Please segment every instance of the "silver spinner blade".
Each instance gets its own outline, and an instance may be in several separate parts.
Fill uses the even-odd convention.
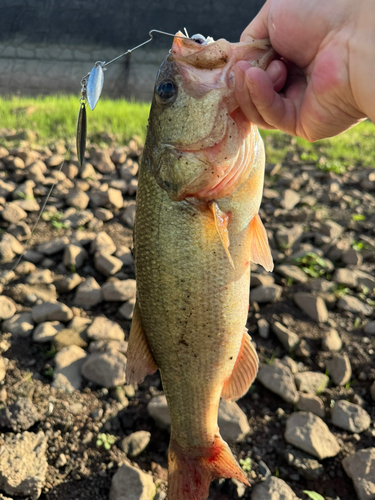
[[[99,100],[102,91],[104,80],[104,75],[103,68],[104,62],[97,61],[95,64],[89,75],[87,86],[87,96],[88,104],[93,111]]]

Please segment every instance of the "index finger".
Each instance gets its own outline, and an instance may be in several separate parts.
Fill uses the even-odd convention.
[[[244,30],[241,36],[240,41],[245,42],[251,39],[262,39],[269,38],[268,22],[269,8],[269,1],[267,1],[257,15]]]

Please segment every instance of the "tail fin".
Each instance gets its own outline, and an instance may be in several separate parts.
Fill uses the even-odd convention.
[[[169,449],[169,463],[168,468],[169,472],[168,483],[168,500],[207,500],[209,493],[210,482],[216,478],[235,478],[247,485],[250,486],[245,475],[233,456],[226,442],[218,434],[210,448],[191,448],[185,449],[180,447],[172,437]]]

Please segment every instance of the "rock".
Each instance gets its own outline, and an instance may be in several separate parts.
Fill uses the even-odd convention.
[[[228,401],[221,399],[220,401],[218,415],[218,423],[221,435],[226,442],[231,443],[240,441],[251,431],[245,414],[235,402]]]
[[[157,426],[162,429],[169,429],[171,424],[171,420],[166,398],[165,395],[160,395],[152,398],[147,406],[147,410],[150,417],[153,418]]]
[[[317,372],[308,371],[295,374],[295,379],[298,390],[302,392],[315,395],[320,393],[325,390],[327,386],[329,381],[329,377],[323,373]]]
[[[4,358],[1,355],[0,357],[0,381],[1,383],[4,379],[6,374],[6,366]]]
[[[113,215],[111,211],[107,209],[103,208],[96,208],[94,212],[94,216],[98,219],[104,221],[104,222],[112,219],[113,217]]]
[[[323,233],[324,234],[328,236],[332,239],[338,238],[342,233],[344,230],[344,228],[334,221],[329,220],[322,224],[321,229]]]
[[[329,331],[322,335],[325,335],[322,340],[322,348],[323,350],[336,351],[340,351],[342,347],[342,341],[336,329],[332,328]]]
[[[263,318],[262,318],[257,321],[258,328],[258,332],[261,338],[262,337],[263,339],[267,339],[269,338],[269,334],[270,326],[267,320]]]
[[[122,193],[119,189],[115,189],[110,187],[107,192],[106,195],[107,195],[107,199],[105,204],[108,208],[113,209],[119,209],[123,207],[124,203],[122,195]]]
[[[291,331],[279,322],[275,321],[272,325],[272,329],[275,334],[287,352],[288,351],[293,350],[300,342],[298,335]]]
[[[286,441],[296,447],[320,459],[336,456],[340,451],[340,447],[335,437],[330,431],[322,419],[310,412],[295,412],[287,419],[286,430],[284,436]]]
[[[78,333],[82,333],[86,332],[89,325],[91,325],[92,321],[91,319],[83,317],[76,316],[69,322],[68,327],[69,329],[73,330]],[[85,335],[86,339],[87,337],[87,332]]]
[[[90,200],[89,196],[83,191],[79,189],[72,189],[69,193],[66,198],[66,204],[79,210],[83,210],[86,209]]]
[[[117,250],[115,254],[117,258],[118,258],[122,261],[124,266],[131,266],[134,264],[134,260],[131,251],[128,247],[122,246],[117,249]]]
[[[34,329],[34,324],[31,313],[27,312],[14,315],[11,319],[5,320],[2,324],[2,331],[5,333],[10,333],[14,336],[19,337],[29,337]]]
[[[68,238],[64,236],[65,237],[57,238],[53,239],[45,243],[41,244],[37,246],[37,251],[43,254],[48,256],[53,255],[61,251],[65,248],[65,246],[69,244],[69,240]]]
[[[3,239],[0,242],[0,262],[1,264],[10,262],[15,258],[15,254],[12,249],[12,247],[9,242]]]
[[[281,286],[277,285],[273,285],[269,286],[259,286],[251,290],[250,300],[251,302],[264,303],[274,302],[280,298],[283,290]]]
[[[16,435],[2,446],[2,452],[0,456],[0,488],[9,494],[13,495],[30,496],[33,500],[38,499],[40,495],[45,482],[48,465],[46,456],[47,444],[47,439],[43,432],[39,431],[37,434],[26,432]]]
[[[300,201],[300,195],[295,191],[291,189],[285,189],[287,190],[283,191],[282,196],[280,203],[281,207],[282,207],[286,210],[292,210]]]
[[[279,478],[272,476],[262,482],[255,485],[252,491],[251,500],[299,500],[293,491],[287,484],[286,482]]]
[[[74,268],[73,272],[83,266],[87,258],[87,252],[81,247],[77,245],[70,244],[65,247],[64,252],[63,259],[63,263],[66,268],[70,270]]]
[[[348,381],[349,383],[352,373],[350,361],[346,354],[334,354],[332,358],[326,362],[326,367],[330,377],[333,381],[335,385],[344,386]]]
[[[357,494],[358,500],[373,500],[375,497],[375,447],[360,450],[356,453],[347,457],[342,460],[342,465],[347,475],[353,480],[353,484]]]
[[[136,300],[137,299],[133,298],[123,304],[118,311],[120,315],[124,318],[128,320],[132,319]]]
[[[294,448],[286,450],[284,454],[286,460],[288,464],[292,466],[304,477],[309,480],[314,480],[319,478],[324,473],[324,469],[323,465],[319,463],[316,459],[311,458],[311,456],[301,451]]]
[[[21,208],[16,202],[8,202],[10,203],[6,203],[2,211],[0,211],[0,216],[6,221],[13,224],[16,224],[27,217],[27,215],[26,211]]]
[[[132,228],[134,227],[135,217],[135,213],[136,207],[135,202],[133,202],[128,206],[126,207],[121,217],[122,222],[124,222],[128,227]]]
[[[31,285],[20,283],[13,286],[9,289],[9,292],[16,301],[20,303],[26,302],[29,303],[34,303],[39,299],[42,301],[51,301],[57,300],[57,295],[55,286],[51,284],[49,285]]]
[[[40,420],[41,416],[37,410],[37,409],[30,399],[25,397],[19,397],[17,401],[0,411],[0,426],[12,429],[14,432],[18,432],[27,430]]]
[[[344,310],[349,312],[362,314],[366,316],[371,316],[373,312],[373,307],[360,301],[359,299],[353,296],[345,295],[347,296],[340,297],[337,305],[338,309]]]
[[[280,363],[288,367],[293,374],[297,373],[298,371],[298,364],[289,356],[284,356],[281,360],[277,360],[277,363]]]
[[[47,322],[43,322],[38,325],[35,329],[33,333],[33,341],[37,343],[41,343],[50,342],[57,334],[59,332],[64,328],[63,324],[57,321],[51,321]]]
[[[280,265],[275,268],[275,272],[288,279],[292,279],[294,282],[299,283],[307,283],[308,279],[307,275],[306,275],[302,269],[295,265]]]
[[[6,233],[2,236],[1,240],[1,244],[9,246],[13,253],[18,255],[22,254],[23,250],[23,246],[21,244],[12,234]]]
[[[23,200],[18,200],[14,202],[17,205],[25,211],[28,212],[40,211],[40,207],[38,203],[35,199],[25,199]]]
[[[99,340],[116,340],[123,341],[125,337],[124,331],[122,329],[119,324],[110,320],[105,317],[96,317],[91,325],[87,328],[87,335],[89,339],[94,341]]]
[[[37,323],[41,323],[47,321],[58,321],[65,322],[71,320],[73,317],[73,313],[71,309],[64,304],[59,302],[46,302],[32,308],[32,316],[33,320]]]
[[[62,278],[55,281],[54,284],[56,288],[59,293],[66,293],[73,290],[74,289],[82,282],[82,279],[78,273],[73,273],[73,274],[66,276],[62,277]]]
[[[316,297],[310,293],[302,292],[298,292],[294,294],[294,300],[298,306],[303,311],[312,319],[318,322],[326,322],[328,319],[328,312],[325,303],[321,297]]]
[[[355,272],[357,277],[359,287],[366,287],[372,290],[375,288],[375,277],[356,268]]]
[[[305,394],[301,392],[298,399],[297,406],[298,410],[303,411],[310,412],[322,418],[326,417],[325,416],[325,409],[323,401],[317,396],[310,394]]]
[[[345,268],[340,268],[335,270],[335,272],[332,279],[335,282],[350,288],[355,288],[358,284],[358,279],[357,275],[353,270]]]
[[[149,443],[151,437],[151,433],[146,431],[137,431],[124,438],[121,442],[120,446],[123,452],[130,457],[135,457],[142,453]]]
[[[351,248],[347,250],[341,255],[341,260],[344,264],[357,266],[362,264],[363,260],[362,255],[358,252],[352,248]]]
[[[94,262],[95,268],[101,273],[105,276],[109,277],[116,273],[122,268],[123,264],[121,260],[111,255],[107,254],[102,251],[95,253]]]
[[[87,347],[87,338],[86,334],[76,332],[76,331],[68,328],[64,328],[54,336],[52,340],[53,344],[56,348],[57,352],[68,346],[75,345],[83,348]]]
[[[280,362],[278,362],[272,365],[266,365],[260,368],[257,378],[265,387],[281,397],[285,401],[294,404],[298,399],[298,394],[292,373],[289,368]]]
[[[0,320],[7,320],[13,317],[16,312],[16,306],[13,300],[3,295],[0,295]]]
[[[92,353],[97,352],[116,351],[126,355],[128,347],[128,342],[124,341],[112,340],[100,340],[96,341],[92,341],[89,346],[89,352]]]
[[[51,168],[60,167],[60,166],[65,160],[64,156],[60,154],[54,154],[48,158],[47,159],[45,162],[47,166]]]
[[[82,373],[86,379],[96,383],[101,386],[110,388],[124,385],[126,380],[125,376],[126,362],[126,358],[121,354],[114,351],[109,351],[102,353],[94,353],[89,355],[82,368]]]
[[[85,281],[80,284],[77,290],[75,295],[74,302],[77,306],[88,308],[92,307],[102,302],[103,298],[102,289],[95,279],[92,277],[88,277]]]
[[[370,394],[373,401],[375,401],[375,381],[374,381],[370,388]],[[1,376],[0,378],[1,380]]]
[[[27,275],[26,282],[29,284],[33,285],[46,284],[50,284],[53,282],[53,278],[50,270],[48,269],[44,269],[42,270],[37,270],[28,276]]]
[[[81,372],[82,366],[86,358],[86,354],[84,350],[78,346],[72,345],[65,348],[56,354],[55,359],[54,379],[51,386],[68,393],[71,393],[81,388],[82,382]]]
[[[371,321],[365,325],[364,329],[364,333],[368,334],[369,335],[375,335],[375,321]]]
[[[112,255],[116,250],[116,246],[113,241],[111,237],[104,232],[102,231],[97,234],[96,238],[92,241],[90,249],[91,253],[102,252],[107,253],[105,254]]]
[[[337,401],[331,412],[332,422],[336,426],[353,433],[360,433],[368,429],[371,423],[371,417],[362,407],[344,400]]]
[[[260,286],[273,286],[274,284],[274,277],[268,274],[262,274],[254,272],[255,273],[251,272],[250,279],[250,287],[253,288]]]
[[[107,174],[115,171],[115,164],[111,161],[109,153],[106,149],[102,150],[95,151],[90,155],[90,159],[92,164],[99,172],[103,174]]]
[[[136,289],[136,281],[132,279],[129,279],[121,281],[113,281],[105,283],[102,288],[103,296],[104,300],[108,302],[115,301],[119,301],[124,302],[135,297]]]
[[[30,227],[24,222],[20,222],[17,224],[13,224],[8,227],[8,232],[13,236],[19,241],[24,241],[28,239],[30,237],[31,233]]]
[[[303,233],[303,226],[299,225],[295,225],[289,229],[279,229],[276,233],[276,239],[278,244],[281,249],[285,249],[290,248],[299,240]]]
[[[155,493],[156,488],[151,475],[147,474],[141,470],[128,464],[123,464],[116,472],[112,479],[110,492],[109,496],[109,500],[151,500]]]

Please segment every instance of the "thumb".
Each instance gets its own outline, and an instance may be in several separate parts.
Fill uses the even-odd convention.
[[[245,42],[251,39],[262,39],[269,38],[268,20],[270,5],[270,0],[267,1],[257,15],[246,28],[243,32],[240,39],[241,42]]]

